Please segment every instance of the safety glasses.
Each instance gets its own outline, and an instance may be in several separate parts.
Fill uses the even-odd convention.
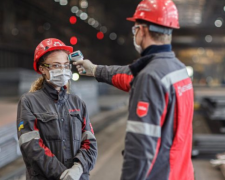
[[[136,28],[140,28],[140,26],[147,27],[147,25],[145,24],[138,24],[140,25],[136,25],[132,27],[132,34],[135,35],[136,33]]]
[[[70,64],[49,64],[43,63],[42,66],[50,69],[72,69],[72,65]]]

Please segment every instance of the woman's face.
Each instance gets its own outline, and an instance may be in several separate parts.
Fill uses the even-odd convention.
[[[53,52],[47,56],[46,61],[45,59],[44,64],[49,65],[61,64],[62,65],[69,64],[68,55],[66,52],[62,51],[56,51],[54,52]],[[50,78],[50,76],[49,71],[54,69],[55,68],[50,68],[43,66],[39,66],[39,70],[44,76],[45,74],[45,77],[48,81]]]

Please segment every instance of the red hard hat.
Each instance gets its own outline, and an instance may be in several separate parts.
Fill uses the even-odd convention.
[[[41,74],[37,68],[37,64],[39,60],[42,56],[48,52],[55,50],[65,50],[70,52],[71,54],[73,51],[73,47],[71,46],[67,46],[61,41],[57,39],[53,38],[49,38],[44,40],[36,47],[34,57],[34,61],[33,66],[34,70],[40,74]]]
[[[155,24],[171,28],[179,29],[180,28],[178,18],[178,12],[176,7],[172,0],[144,0],[140,2],[136,9],[136,11],[132,18],[128,18],[126,19],[130,21],[143,20],[154,23]]]

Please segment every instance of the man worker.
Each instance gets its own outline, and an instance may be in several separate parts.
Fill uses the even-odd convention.
[[[112,66],[94,65],[89,60],[79,61],[73,64],[77,66],[79,74],[84,74],[82,67],[86,70],[85,75],[89,76],[93,76],[100,82],[105,82],[130,93],[129,108],[129,113],[126,130],[126,134],[123,166],[121,180],[194,180],[193,166],[191,161],[192,141],[193,98],[193,91],[192,82],[188,75],[185,65],[178,60],[171,49],[172,29],[179,29],[178,14],[177,9],[172,0],[142,0],[139,4],[133,17],[127,19],[135,23],[132,29],[134,36],[134,45],[136,49],[141,55],[139,59],[129,66]]]

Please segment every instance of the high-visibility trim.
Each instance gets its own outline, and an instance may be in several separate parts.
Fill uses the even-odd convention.
[[[134,121],[133,121],[128,121],[127,123],[127,127],[126,132],[137,133],[137,134],[141,134],[154,137],[159,137],[157,138],[161,137],[161,127],[156,125],[140,122]]]
[[[25,133],[20,136],[19,140],[19,144],[21,147],[21,145],[30,141],[33,139],[40,139],[40,135],[38,131],[30,131],[32,132]]]
[[[175,71],[171,73],[170,73],[164,77],[163,78],[161,81],[167,89],[172,85],[178,82],[186,79],[189,78],[186,68],[176,71]]]
[[[88,131],[85,131],[82,135],[82,141],[86,140],[95,139],[96,139],[92,132]]]

